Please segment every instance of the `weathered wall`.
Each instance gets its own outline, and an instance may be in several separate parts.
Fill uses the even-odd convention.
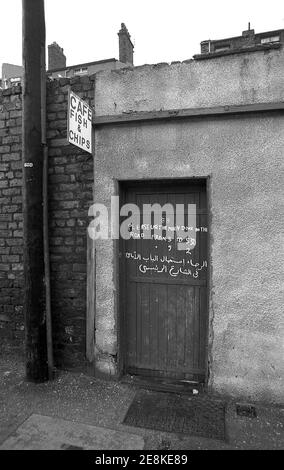
[[[210,201],[211,220],[210,235],[211,257],[210,325],[210,370],[209,385],[212,390],[258,400],[283,401],[283,334],[281,290],[281,276],[283,272],[283,255],[280,230],[284,226],[279,217],[282,191],[280,176],[284,146],[284,115],[278,113],[175,121],[101,127],[96,132],[95,167],[101,169],[95,173],[95,186],[96,200],[109,205],[110,196],[117,193],[116,180],[134,179],[210,177]],[[274,102],[283,98],[283,50],[264,53],[245,54],[213,60],[168,66],[148,66],[108,73],[99,73],[96,77],[96,113],[103,115],[134,111],[259,102]],[[117,260],[114,243],[110,241],[99,241],[97,245],[97,296],[96,319],[97,369],[103,373],[117,374],[117,365],[114,358],[118,351],[117,334],[118,315],[117,302]]]
[[[86,278],[86,228],[88,224],[88,209],[92,202],[93,168],[93,157],[66,142],[68,85],[71,85],[73,91],[81,96],[93,106],[93,77],[78,77],[70,80],[64,79],[49,82],[47,88],[47,132],[49,152],[49,221],[51,276],[51,289],[54,349],[56,365],[62,367],[82,367],[85,363]],[[24,321],[22,311],[23,287],[22,266],[22,204],[21,189],[22,183],[21,138],[21,87],[4,90],[0,96],[0,282],[1,289],[0,298],[0,330],[2,338],[8,339],[13,347],[16,337],[22,344],[24,337]]]
[[[5,338],[12,339],[15,346],[22,341],[24,326],[22,308],[23,263],[22,240],[22,189],[21,134],[21,118],[22,108],[20,87],[5,90],[0,93],[0,341]]]
[[[95,134],[95,182],[96,200],[109,206],[111,194],[117,194],[117,180],[210,176],[211,235],[211,263],[212,267],[210,315],[210,385],[213,390],[256,399],[282,401],[281,380],[283,373],[283,330],[281,326],[281,292],[280,277],[283,272],[280,249],[280,202],[281,198],[280,169],[284,145],[283,115],[270,113],[226,118],[204,118],[162,123],[125,125],[99,128]],[[56,364],[62,367],[82,366],[85,361],[86,264],[86,230],[89,220],[87,213],[92,200],[92,186],[94,174],[92,157],[66,143],[66,118],[68,85],[91,104],[99,115],[127,112],[260,102],[274,102],[283,100],[283,50],[275,50],[198,62],[169,65],[147,66],[97,74],[93,77],[81,77],[51,82],[48,87],[48,119],[50,219],[50,238],[53,324]],[[20,87],[0,93],[0,100],[0,331],[10,337],[23,339],[22,294],[21,119],[21,104]],[[117,335],[118,316],[117,305],[117,258],[113,241],[101,241],[96,246],[97,277],[96,296],[96,365],[99,372],[116,375],[118,346]]]
[[[119,114],[123,112],[157,110],[243,104],[261,102],[271,102],[283,100],[284,90],[284,58],[283,49],[267,51],[220,57],[212,60],[195,61],[193,60],[182,63],[149,65],[133,68],[126,68],[122,71],[118,70],[110,74],[106,72],[99,72],[96,90],[96,115]],[[107,81],[107,86],[104,86],[104,76]]]

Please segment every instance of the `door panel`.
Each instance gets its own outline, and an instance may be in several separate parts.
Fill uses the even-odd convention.
[[[207,205],[205,184],[187,182],[176,185],[168,184],[134,184],[124,190],[124,202],[137,204],[141,212],[140,223],[135,227],[129,227],[133,237],[128,240],[121,240],[121,258],[122,296],[123,322],[122,329],[125,342],[125,373],[183,380],[192,380],[205,381],[207,354],[207,325],[208,321],[207,304],[207,238],[208,234],[207,221]],[[143,222],[142,212],[143,204],[163,204],[170,203],[176,208],[176,204],[185,204],[185,225],[187,225],[187,204],[196,204],[196,246],[187,251],[177,249],[177,238],[174,229],[170,240],[154,238],[154,230],[149,227],[151,239],[133,238],[140,235]],[[167,224],[166,214],[162,213],[161,225]],[[162,230],[162,237],[166,237],[166,231]],[[150,223],[154,224],[153,215]]]

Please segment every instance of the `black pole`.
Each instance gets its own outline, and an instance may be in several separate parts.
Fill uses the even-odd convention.
[[[42,97],[41,80],[42,51],[45,47],[45,33],[44,0],[22,0],[23,10],[23,58],[24,72],[23,95],[23,196],[24,242],[24,305],[26,349],[26,374],[28,381],[41,382],[48,379],[46,328],[45,305],[44,260],[43,225],[43,159],[41,101]]]

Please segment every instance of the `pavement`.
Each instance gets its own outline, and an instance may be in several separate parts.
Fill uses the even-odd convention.
[[[111,449],[177,450],[227,450],[231,449],[246,450],[251,449],[266,450],[279,450],[284,448],[284,407],[265,404],[255,403],[257,417],[239,416],[236,412],[236,401],[227,397],[226,420],[226,441],[215,440],[182,434],[168,433],[124,425],[123,420],[138,388],[134,385],[115,381],[106,381],[81,373],[58,371],[54,380],[40,384],[26,382],[23,356],[19,353],[1,351],[0,366],[0,449],[27,448],[37,449],[46,448],[51,449],[71,446],[104,450]]]

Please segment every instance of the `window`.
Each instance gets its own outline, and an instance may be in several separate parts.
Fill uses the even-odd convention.
[[[79,67],[81,68],[74,69],[74,75],[80,75],[87,74],[88,70],[88,68],[86,67]]]
[[[269,37],[263,38],[261,40],[261,44],[272,43],[281,41],[280,40],[280,36],[273,36]]]
[[[215,46],[214,51],[215,52],[219,52],[226,51],[230,49],[230,45],[229,44],[225,44],[223,45],[219,45]]]

